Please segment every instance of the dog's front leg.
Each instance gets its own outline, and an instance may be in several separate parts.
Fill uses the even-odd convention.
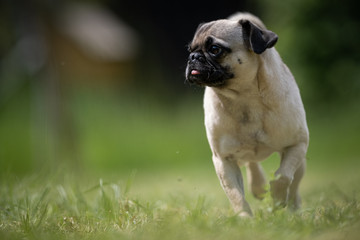
[[[213,156],[213,160],[217,175],[220,181],[221,185],[230,201],[236,213],[237,213],[242,217],[252,216],[252,212],[249,205],[245,199],[244,189],[243,184],[243,178],[240,169],[237,164],[236,161],[230,158],[225,158],[223,159],[217,156]]]
[[[299,184],[303,176],[305,169],[306,161],[305,157],[307,148],[307,144],[301,143],[294,146],[286,148],[283,152],[281,157],[281,161],[279,169],[275,173],[275,177],[276,179],[270,182],[271,194],[274,200],[275,206],[285,206],[290,199],[290,206],[293,210],[299,208],[301,204],[301,200],[298,191]]]

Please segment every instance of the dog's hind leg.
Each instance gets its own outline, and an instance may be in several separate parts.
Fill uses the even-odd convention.
[[[222,159],[216,156],[213,156],[213,160],[216,172],[220,181],[221,185],[225,192],[233,207],[235,211],[239,216],[244,217],[252,216],[252,212],[249,205],[245,199],[244,189],[243,184],[243,178],[240,169],[235,160],[231,158],[226,158]]]
[[[246,166],[247,172],[247,177],[249,188],[254,196],[258,199],[263,199],[266,192],[267,192],[265,188],[266,184],[267,184],[265,176],[264,171],[259,162],[248,162]]]
[[[290,199],[291,200],[292,208],[296,208],[300,206],[301,201],[298,192],[298,187],[301,179],[304,173],[305,167],[305,156],[307,148],[307,144],[301,143],[294,146],[285,149],[282,154],[281,161],[279,169],[275,173],[275,180],[270,182],[270,186],[271,194],[274,200],[275,207],[285,207]]]
[[[299,167],[296,171],[294,175],[294,178],[290,186],[289,193],[289,200],[288,207],[292,210],[296,210],[300,208],[301,206],[301,198],[299,192],[299,185],[302,178],[305,172],[306,164],[306,160],[304,159]]]

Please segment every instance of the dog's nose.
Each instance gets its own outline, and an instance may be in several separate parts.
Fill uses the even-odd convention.
[[[202,53],[198,52],[195,52],[191,53],[189,57],[189,61],[198,61],[204,63],[205,61],[205,57]]]

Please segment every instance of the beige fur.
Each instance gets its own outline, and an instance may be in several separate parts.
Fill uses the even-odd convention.
[[[284,206],[289,202],[290,207],[294,209],[300,207],[301,202],[298,190],[298,186],[305,169],[305,156],[307,151],[309,135],[303,106],[298,88],[293,76],[282,60],[274,47],[268,49],[259,55],[246,48],[242,39],[241,27],[238,23],[240,19],[247,19],[261,28],[265,29],[264,24],[256,17],[250,14],[238,13],[225,20],[215,21],[211,28],[195,37],[192,44],[202,44],[206,36],[211,36],[218,41],[231,46],[232,51],[223,62],[233,70],[235,78],[229,80],[224,87],[206,87],[204,98],[205,122],[207,136],[213,155],[213,163],[222,186],[236,212],[241,216],[251,216],[252,212],[245,198],[241,171],[239,167],[245,165],[247,170],[249,187],[254,195],[258,198],[262,198],[265,191],[266,180],[259,162],[265,159],[275,151],[281,154],[281,164],[275,174],[276,178],[270,182],[271,192],[276,206]]]

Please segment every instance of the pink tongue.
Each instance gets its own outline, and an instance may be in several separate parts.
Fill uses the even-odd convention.
[[[200,73],[200,72],[196,70],[192,70],[191,73],[191,75],[199,75]]]

